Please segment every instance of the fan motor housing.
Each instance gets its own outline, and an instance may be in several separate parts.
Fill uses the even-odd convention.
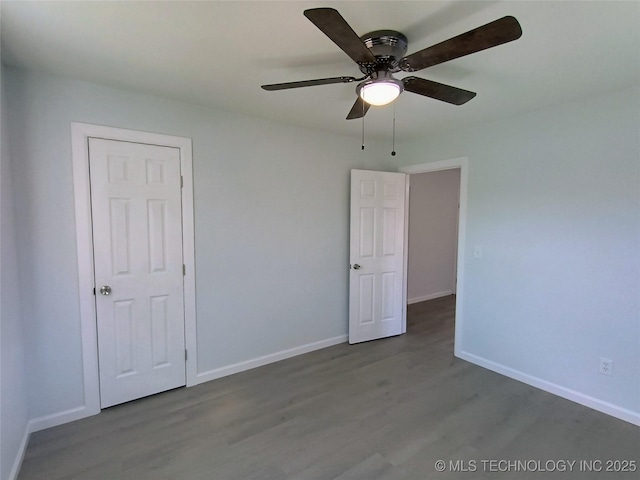
[[[361,40],[377,59],[377,67],[381,67],[387,69],[392,72],[396,72],[400,70],[398,66],[399,60],[405,56],[407,50],[408,42],[406,36],[399,32],[392,30],[378,30],[366,34],[360,37]],[[363,73],[371,73],[371,68],[361,64],[360,69]]]

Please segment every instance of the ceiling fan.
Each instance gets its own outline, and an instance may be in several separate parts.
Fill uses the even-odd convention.
[[[274,84],[262,85],[262,89],[270,91],[329,84],[359,82],[356,89],[358,96],[346,119],[361,118],[366,114],[371,105],[377,106],[389,104],[398,97],[403,90],[460,106],[475,97],[476,93],[414,76],[410,76],[400,79],[395,79],[392,74],[400,71],[413,72],[518,39],[523,33],[517,20],[511,16],[507,16],[427,48],[406,56],[408,41],[404,34],[391,30],[378,30],[359,37],[337,10],[330,8],[315,8],[304,11],[304,15],[326,35],[352,59],[356,62],[364,76],[360,78],[345,76]]]

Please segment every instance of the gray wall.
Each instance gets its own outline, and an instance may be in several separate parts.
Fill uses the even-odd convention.
[[[26,434],[28,419],[25,361],[25,351],[22,319],[20,306],[19,271],[16,224],[14,213],[14,191],[7,130],[6,91],[4,87],[5,75],[0,61],[0,241],[0,441],[0,480],[8,479],[17,463]]]
[[[465,251],[465,278],[463,288],[463,327],[459,348],[476,359],[587,402],[596,399],[601,408],[607,404],[640,416],[640,142],[640,89],[636,87],[572,102],[472,128],[429,135],[427,139],[403,145],[399,166],[465,156],[469,158],[467,229]],[[614,359],[613,376],[598,374],[599,357]],[[483,248],[483,258],[473,258],[475,246]]]
[[[189,137],[193,139],[198,353],[198,372],[205,372],[257,357],[344,335],[347,331],[349,169],[354,168],[380,169],[389,155],[370,141],[366,153],[361,153],[359,139],[336,136],[95,85],[7,69],[19,242],[22,278],[23,306],[27,327],[30,415],[37,418],[83,405],[81,347],[70,134],[71,120]]]
[[[366,154],[359,151],[359,140],[302,129],[96,85],[7,69],[2,74],[8,104],[11,164],[2,141],[2,445],[3,475],[23,432],[26,419],[54,414],[83,405],[82,368],[69,122],[76,121],[192,137],[194,168],[199,368],[201,372],[347,333],[348,183],[350,168],[393,169],[386,145],[368,141]],[[462,349],[471,355],[636,414],[640,411],[639,363],[640,316],[640,190],[639,88],[634,88],[582,100],[453,133],[444,132],[398,147],[397,166],[462,156],[470,157],[464,298],[465,327],[460,337]],[[615,360],[613,377],[597,374],[599,356]],[[28,378],[29,411],[25,407],[24,378]],[[483,259],[472,258],[476,244],[484,249]],[[26,350],[29,354],[24,371],[20,359]]]
[[[413,303],[455,293],[455,272],[457,248],[458,206],[460,182],[460,168],[410,175],[408,279],[408,287],[407,302]]]

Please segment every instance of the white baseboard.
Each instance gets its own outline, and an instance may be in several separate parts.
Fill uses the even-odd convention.
[[[27,424],[25,428],[23,437],[19,446],[19,448],[13,463],[12,468],[8,476],[8,480],[17,480],[18,476],[24,457],[27,447],[30,435],[29,425]]]
[[[462,351],[457,351],[456,356],[464,360],[532,386],[636,425],[640,427],[640,412],[635,412],[564,387],[541,379],[473,354]],[[237,373],[324,348],[347,342],[348,335],[335,337],[308,344],[227,366],[197,374],[197,381],[194,385]],[[99,410],[95,412],[84,406],[36,418],[29,421],[22,440],[9,476],[9,480],[16,480],[25,454],[29,439],[30,433],[59,425],[97,414]],[[447,292],[442,296],[452,294]]]
[[[345,335],[331,338],[282,351],[223,367],[203,372],[197,374],[197,379],[195,385],[251,369],[310,352],[347,342],[349,336]]]
[[[572,401],[617,418],[638,426],[640,426],[640,412],[636,412],[610,403],[542,379],[533,376],[475,355],[462,351],[455,354],[460,358],[508,377]]]
[[[80,419],[100,413],[100,409],[93,411],[85,406],[81,406],[75,408],[39,417],[34,418],[29,421],[29,432],[34,432],[66,423]]]
[[[197,374],[195,385],[211,380],[247,370],[324,348],[346,342],[348,338],[347,334],[336,337],[327,339],[267,355],[246,361]],[[78,407],[31,419],[28,423],[27,434],[91,416],[100,413],[100,408],[94,409],[84,406]]]
[[[428,295],[407,299],[407,303],[408,305],[421,302],[430,300],[446,296],[453,295],[455,292],[452,290],[448,290],[446,291],[433,293]]]

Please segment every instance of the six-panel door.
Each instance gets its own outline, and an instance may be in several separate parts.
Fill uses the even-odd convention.
[[[349,343],[356,343],[396,335],[403,333],[404,271],[404,255],[405,189],[406,175],[402,173],[351,170],[350,270],[349,317]]]
[[[106,407],[185,385],[185,351],[184,328],[180,152],[177,148],[90,138],[89,146],[99,360],[101,408]]]

